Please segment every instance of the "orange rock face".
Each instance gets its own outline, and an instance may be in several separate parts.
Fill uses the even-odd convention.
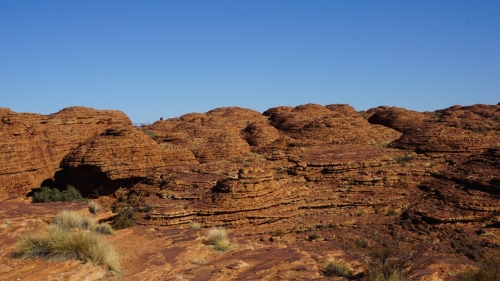
[[[45,179],[54,179],[57,186],[72,184],[88,195],[99,195],[102,202],[113,202],[116,209],[134,210],[133,215],[139,225],[120,232],[114,240],[125,259],[126,273],[122,280],[170,280],[184,278],[192,280],[282,280],[327,279],[322,272],[323,264],[332,257],[348,260],[360,278],[368,265],[354,258],[349,249],[342,246],[352,242],[366,249],[377,246],[376,235],[386,236],[408,245],[429,242],[425,254],[436,257],[435,263],[413,276],[421,280],[442,280],[457,273],[462,266],[500,248],[500,162],[500,105],[455,106],[434,112],[419,112],[393,107],[382,106],[358,113],[351,106],[338,104],[326,105],[307,104],[295,107],[274,107],[262,113],[238,107],[219,108],[205,113],[191,113],[135,129],[121,112],[71,108],[52,115],[20,114],[0,109],[0,157],[7,165],[0,168],[0,186],[9,192],[16,191],[22,194]],[[227,227],[238,246],[231,254],[214,253],[205,237],[207,227]],[[43,266],[34,262],[17,272],[15,260],[9,258],[6,270],[11,278]],[[77,272],[81,266],[69,264],[67,272]],[[8,210],[5,216],[15,217],[21,211]],[[19,206],[11,196],[5,201],[12,206]],[[2,242],[12,247],[13,236]],[[202,226],[202,231],[191,229],[194,225]],[[15,231],[25,231],[20,223]]]
[[[110,194],[120,186],[126,187],[154,173],[155,169],[171,165],[197,163],[193,155],[189,150],[171,146],[167,147],[158,145],[152,138],[132,126],[109,128],[99,135],[87,140],[64,157],[61,163],[62,171],[57,174],[56,181],[62,181],[61,186],[72,185],[83,191],[94,191],[101,195]]]
[[[294,107],[280,107],[270,109],[263,113],[271,119],[271,124],[277,128],[281,133],[307,145],[314,145],[323,143],[334,144],[358,144],[387,143],[396,139],[401,135],[397,132],[385,127],[370,124],[359,114],[352,107],[345,105],[329,105],[325,107],[320,105],[311,104]]]
[[[246,154],[250,152],[250,145],[259,145],[271,142],[278,137],[276,129],[267,124],[267,118],[257,112],[252,110],[234,107],[224,108],[215,109],[204,114],[194,113],[185,115],[177,118],[158,121],[144,129],[152,132],[158,136],[159,142],[164,142],[181,146],[190,150],[200,162],[205,163],[225,159],[231,159]]]
[[[403,133],[399,139],[393,142],[390,146],[402,149],[414,150],[427,153],[464,153],[469,154],[475,152],[480,152],[491,147],[498,147],[500,143],[500,105],[475,105],[466,107],[456,106],[430,113],[422,113],[399,108],[381,107],[367,111],[371,116],[368,120],[372,123],[387,126]]]
[[[127,116],[121,112],[112,110],[102,111],[81,107],[71,107],[50,115],[44,115],[24,113],[16,113],[6,109],[0,110],[0,160],[2,164],[0,168],[0,185],[6,192],[14,192],[20,195],[24,194],[32,188],[38,188],[46,180],[52,179],[55,172],[59,170],[60,163],[64,156],[88,138],[98,135],[108,128],[115,126],[133,125]]]

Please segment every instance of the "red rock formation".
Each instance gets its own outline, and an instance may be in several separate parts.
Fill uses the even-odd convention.
[[[277,129],[272,126],[267,122],[261,121],[257,121],[259,122],[254,122],[247,126],[242,132],[243,138],[247,141],[249,145],[254,146],[265,146],[271,143],[279,138],[279,133]]]
[[[57,175],[56,180],[64,182],[60,185],[73,185],[83,192],[88,194],[94,191],[101,195],[113,193],[119,186],[127,187],[147,176],[154,173],[155,169],[171,165],[188,164],[197,163],[192,153],[188,150],[171,145],[165,148],[159,145],[150,137],[132,126],[121,127],[109,129],[97,136],[89,139],[73,150],[61,161],[62,172]],[[127,180],[132,182],[127,184]]]
[[[99,195],[110,195],[120,186],[125,187],[116,206],[135,210],[134,215],[140,225],[126,232],[132,240],[118,236],[123,252],[128,253],[126,267],[131,270],[125,278],[161,279],[188,272],[192,280],[223,279],[228,276],[244,279],[272,279],[279,275],[286,279],[322,278],[321,268],[328,256],[349,257],[338,246],[346,240],[373,245],[376,232],[391,237],[405,237],[403,243],[432,242],[427,254],[438,256],[439,262],[422,273],[434,272],[427,280],[456,273],[456,264],[479,258],[485,253],[500,246],[500,196],[499,105],[454,106],[443,110],[421,113],[400,108],[380,107],[363,112],[372,124],[350,106],[337,104],[324,106],[310,104],[296,107],[278,107],[267,110],[263,115],[251,110],[239,108],[221,108],[203,114],[195,113],[157,122],[141,129],[146,135],[128,123],[118,124],[111,122],[105,125],[88,119],[88,128],[93,128],[99,133],[75,137],[79,142],[69,142],[65,123],[46,128],[50,134],[71,143],[66,150],[61,170],[56,170],[56,180],[62,183],[72,183],[89,192],[96,190]],[[38,173],[56,161],[45,163],[47,147],[56,152],[59,146],[49,146],[50,138],[33,137],[38,146],[28,145],[31,139],[19,120],[42,120],[47,127],[51,116],[14,114],[0,109],[2,133],[8,132],[9,142],[2,139],[0,154],[6,162],[14,151],[15,137],[23,136],[23,146],[45,149],[40,160],[19,158],[16,163],[23,163],[25,172],[31,164]],[[229,255],[218,255],[211,252],[202,237],[188,227],[195,221],[203,227],[228,226],[241,244]],[[185,256],[185,252],[206,254],[207,264],[194,266]],[[19,276],[9,258],[9,276]],[[272,258],[262,262],[269,249]],[[360,273],[362,268],[357,261],[353,261]],[[83,126],[75,126],[74,131],[81,132]],[[117,200],[112,195],[107,200]]]
[[[158,141],[163,142],[170,143],[188,148],[196,157],[200,162],[204,163],[233,158],[250,153],[250,146],[246,139],[253,145],[267,144],[277,138],[277,132],[273,131],[273,128],[267,124],[267,118],[255,111],[247,109],[235,107],[215,109],[204,114],[196,113],[184,115],[178,118],[169,119],[162,121],[158,121],[143,129],[153,132],[158,136]]]
[[[480,152],[491,147],[498,147],[500,143],[500,112],[500,106],[475,105],[466,107],[455,106],[447,109],[437,111],[434,113],[422,113],[399,108],[381,107],[367,111],[372,116],[368,119],[370,123],[384,125],[404,133],[399,139],[390,144],[390,147],[412,150],[427,153],[463,153],[470,154],[476,152]]]
[[[398,132],[378,126],[370,124],[351,107],[344,105],[333,105],[323,106],[315,104],[306,104],[294,108],[288,107],[280,107],[267,110],[262,114],[269,117],[271,124],[277,128],[279,132],[292,138],[307,146],[326,143],[331,144],[358,144],[387,143],[397,139],[400,135]]]
[[[133,126],[127,116],[121,112],[112,110],[101,111],[83,107],[70,107],[50,115],[45,115],[13,112],[8,109],[0,109],[0,160],[3,164],[0,168],[0,186],[6,191],[24,194],[33,188],[39,187],[44,181],[53,177],[55,172],[59,170],[60,163],[64,156],[88,138],[102,133],[105,129],[115,126]]]

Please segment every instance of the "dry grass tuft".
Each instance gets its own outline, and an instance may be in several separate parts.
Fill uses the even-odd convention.
[[[216,251],[221,252],[228,252],[234,249],[235,247],[234,245],[230,243],[228,236],[227,230],[223,228],[211,228],[208,233],[208,238],[209,244],[213,245],[213,249]]]
[[[98,234],[113,234],[114,232],[110,225],[106,223],[98,224],[93,218],[81,215],[77,213],[69,211],[63,211],[57,214],[45,232],[30,234],[21,238],[18,242],[15,256],[22,259],[38,257],[53,261],[60,261],[74,258],[86,262],[90,262],[96,265],[102,264],[107,266],[112,270],[116,272],[120,272],[119,257],[113,246],[104,237]]]
[[[103,264],[108,266],[112,271],[120,271],[119,261],[119,257],[112,244],[97,234],[79,229],[71,230],[64,229],[54,225],[49,227],[47,231],[43,233],[31,234],[20,239],[17,246],[17,250],[15,256],[22,259],[38,257],[53,261],[60,261],[73,258],[86,262],[90,262],[96,265]]]
[[[196,221],[190,223],[190,228],[193,229],[197,229],[197,230],[201,229],[201,224],[198,222],[194,222]]]
[[[93,200],[89,200],[91,201],[88,201],[88,208],[90,213],[95,214],[101,210],[101,208],[97,202],[98,201]]]
[[[76,228],[84,230],[89,230],[93,228],[98,223],[93,218],[86,216],[80,214],[72,211],[64,210],[57,214],[51,223],[63,229],[67,229],[67,230],[71,229]]]
[[[115,233],[111,225],[107,223],[102,223],[95,225],[92,229],[92,231],[100,234],[107,235],[114,235]]]
[[[333,276],[346,277],[352,274],[352,270],[351,266],[344,261],[342,260],[336,259],[332,259],[327,262],[324,267],[323,272],[325,276]]]
[[[193,264],[202,264],[206,262],[206,260],[202,257],[199,257],[195,258],[189,261]]]

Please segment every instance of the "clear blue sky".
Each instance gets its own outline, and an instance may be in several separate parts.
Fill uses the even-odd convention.
[[[422,111],[444,108],[455,104],[468,105],[478,103],[495,104],[500,102],[500,1],[418,0],[413,1],[309,0],[251,0],[102,1],[50,1],[0,0],[0,107],[7,107],[19,112],[53,113],[65,107],[79,105],[102,109],[116,109],[124,111],[134,122],[150,122],[191,112],[204,112],[217,107],[239,106],[261,111],[281,105],[348,103],[360,111],[384,104]]]

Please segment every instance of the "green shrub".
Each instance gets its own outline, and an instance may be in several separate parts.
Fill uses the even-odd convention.
[[[80,230],[66,230],[54,225],[49,227],[45,233],[31,234],[20,239],[17,245],[17,250],[14,257],[23,259],[40,257],[47,260],[56,261],[60,261],[74,258],[86,262],[90,262],[96,265],[104,264],[108,266],[111,270],[116,271],[120,270],[118,253],[117,255],[113,245],[100,236],[91,232]]]
[[[67,202],[84,202],[87,200],[85,199],[84,199],[78,190],[74,187],[70,185],[62,192],[62,201]]]
[[[352,274],[352,269],[349,264],[348,264],[344,261],[336,259],[332,259],[327,262],[324,267],[323,272],[325,276],[333,276],[346,277]]]
[[[477,268],[468,268],[463,271],[458,275],[458,279],[462,281],[496,281],[500,280],[500,254],[493,255],[489,254],[482,261],[477,264]]]
[[[34,193],[32,202],[35,203],[64,202],[83,202],[87,200],[83,198],[78,190],[72,186],[68,186],[62,193],[58,188],[42,187],[39,191]]]
[[[55,188],[53,189],[49,187],[42,187],[39,191],[34,193],[32,201],[34,203],[46,203],[51,202],[60,201],[61,195],[60,191],[59,190]]]
[[[230,243],[226,229],[222,228],[211,228],[208,233],[208,238],[209,244],[213,245],[213,249],[216,251],[223,252],[227,252],[232,250],[236,247]]]
[[[117,230],[132,227],[135,223],[135,219],[133,215],[133,209],[129,208],[131,209],[122,209],[115,217],[112,224],[113,229]]]

